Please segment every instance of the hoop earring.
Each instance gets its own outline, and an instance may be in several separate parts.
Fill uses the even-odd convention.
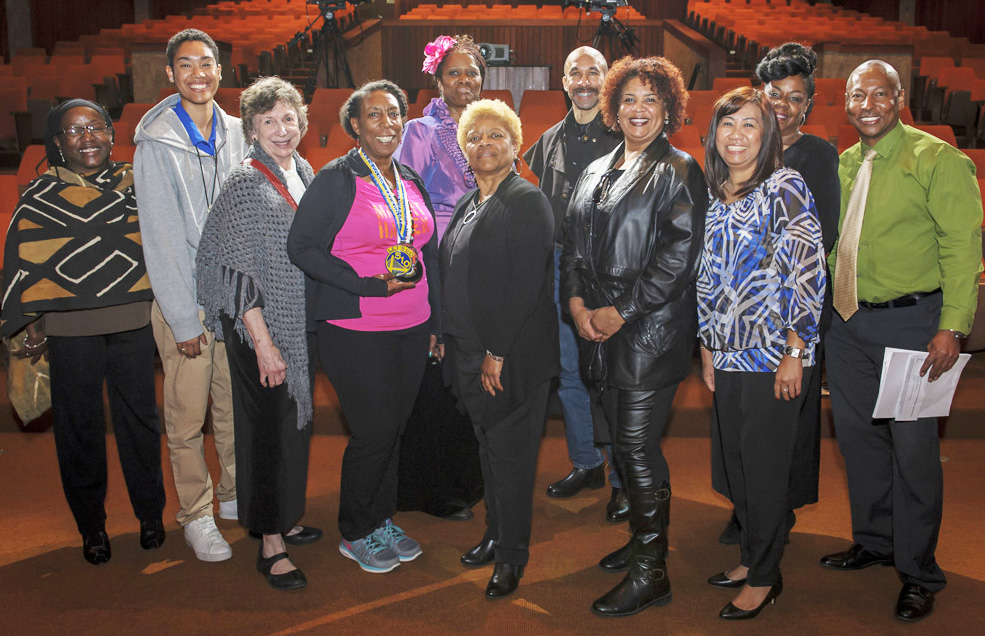
[[[520,176],[522,168],[521,162],[518,156],[515,156],[512,165],[512,171],[518,176]]]

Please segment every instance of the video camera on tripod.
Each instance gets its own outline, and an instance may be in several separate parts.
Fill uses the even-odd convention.
[[[562,8],[566,8],[572,6],[583,8],[588,12],[601,12],[604,20],[613,16],[618,8],[630,5],[628,0],[562,0]]]
[[[317,5],[320,13],[326,20],[330,20],[334,18],[334,14],[344,9],[347,3],[355,6],[364,2],[370,2],[370,0],[307,0],[306,4],[313,5]]]

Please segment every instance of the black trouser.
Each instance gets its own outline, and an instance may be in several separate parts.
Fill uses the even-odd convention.
[[[776,399],[774,395],[775,372],[716,371],[714,401],[729,493],[741,528],[741,564],[749,568],[748,584],[752,586],[770,586],[780,582],[780,563],[786,537],[785,519],[788,509],[788,493],[798,425],[804,394],[790,400]],[[809,386],[814,368],[807,367],[803,369],[802,387]]]
[[[361,540],[378,528],[396,511],[400,439],[413,408],[427,362],[428,336],[426,324],[400,331],[364,332],[345,329],[322,322],[316,327],[319,358],[337,394],[351,433],[342,461],[339,511],[339,530],[347,541]]]
[[[299,430],[297,424],[297,404],[289,394],[287,382],[269,388],[261,385],[259,368],[255,351],[234,328],[234,321],[226,315],[221,319],[230,371],[233,405],[236,461],[236,484],[239,520],[247,529],[263,534],[287,533],[304,514],[310,441],[312,423]]]
[[[601,397],[603,407],[608,423],[623,487],[631,490],[657,490],[670,482],[669,468],[660,446],[662,438],[677,387],[673,384],[656,390],[628,390],[606,387]]]
[[[851,506],[854,541],[870,552],[894,555],[896,567],[905,582],[913,582],[935,592],[945,587],[946,579],[934,556],[942,517],[943,484],[937,418],[925,418],[904,422],[889,419],[873,420],[871,416],[878,393],[885,346],[923,351],[938,330],[941,308],[941,295],[918,300],[912,307],[872,310],[860,308],[847,323],[836,315],[827,336],[829,382],[836,434],[845,462]]]
[[[50,378],[55,442],[64,492],[81,534],[88,535],[104,530],[106,516],[104,506],[107,484],[107,473],[103,385],[106,381],[113,427],[122,468],[134,514],[141,521],[160,520],[165,503],[161,462],[161,434],[156,403],[154,372],[155,345],[151,328],[149,324],[141,329],[104,335],[67,337],[49,336]]]
[[[480,460],[484,482],[484,494],[487,511],[486,520],[487,527],[484,539],[495,541],[495,562],[526,566],[529,559],[529,549],[532,521],[532,504],[537,458],[546,418],[550,380],[531,389],[522,404],[502,418],[482,420],[473,415],[473,428],[479,443]]]

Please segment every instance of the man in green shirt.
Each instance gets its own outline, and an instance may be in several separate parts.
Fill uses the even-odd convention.
[[[932,382],[954,365],[960,350],[960,340],[970,331],[977,302],[978,281],[982,270],[982,205],[973,163],[964,154],[933,136],[900,123],[900,112],[906,103],[897,72],[886,62],[871,60],[857,67],[847,82],[846,109],[849,120],[858,129],[861,141],[841,154],[839,172],[842,189],[840,237],[828,260],[835,289],[835,314],[827,338],[829,383],[837,439],[845,460],[852,514],[854,544],[846,551],[823,557],[821,565],[838,570],[854,570],[877,564],[896,567],[904,584],[896,605],[896,617],[903,621],[918,621],[933,612],[934,594],[945,586],[945,576],[934,558],[942,514],[943,482],[936,417],[907,422],[872,418],[886,346],[930,352],[919,373]],[[865,173],[872,170],[867,189]]]

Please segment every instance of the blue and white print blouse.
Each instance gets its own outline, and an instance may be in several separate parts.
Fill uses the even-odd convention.
[[[821,234],[813,197],[800,174],[792,169],[781,168],[743,198],[727,205],[711,196],[697,282],[699,331],[704,346],[713,352],[714,368],[726,371],[774,372],[782,358],[788,329],[797,333],[807,344],[804,365],[813,365],[820,313],[825,290],[826,270]]]

